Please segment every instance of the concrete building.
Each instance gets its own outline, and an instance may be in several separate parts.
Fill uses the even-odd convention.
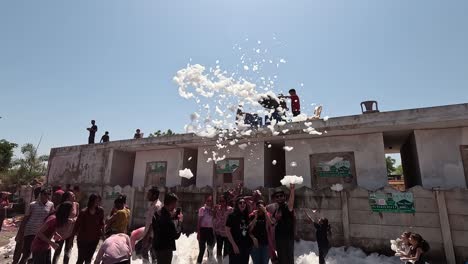
[[[54,183],[145,186],[149,184],[156,184],[171,187],[179,185],[186,186],[193,184],[199,187],[223,184],[228,185],[241,179],[248,188],[280,186],[279,180],[286,175],[299,175],[304,177],[304,185],[310,187],[326,187],[333,183],[340,182],[350,187],[357,186],[370,190],[375,190],[388,185],[385,158],[386,153],[401,153],[406,188],[419,185],[427,189],[467,186],[468,170],[468,104],[454,105],[357,115],[312,121],[312,126],[323,135],[311,135],[303,131],[307,126],[303,123],[288,123],[280,129],[288,129],[288,133],[274,136],[266,129],[259,129],[255,135],[242,139],[234,146],[227,144],[226,148],[217,150],[215,139],[200,138],[192,134],[186,134],[163,137],[114,141],[109,143],[55,148],[51,150],[49,163],[48,182]],[[321,165],[337,157],[345,160],[349,166],[348,177],[320,177]],[[219,156],[226,155],[226,160],[221,162],[220,167],[230,163],[240,167],[233,176],[228,170],[222,171],[206,159],[212,157],[212,151],[216,151]],[[195,176],[189,181],[178,176],[179,170],[189,167]],[[293,147],[293,151],[284,151],[284,146]],[[244,149],[238,147],[243,143],[248,144]],[[224,179],[220,176],[217,172],[224,174]]]
[[[83,189],[92,191],[110,189],[117,185],[126,186],[132,196],[133,223],[140,223],[144,213],[144,188],[151,185],[173,187],[183,198],[183,208],[189,221],[186,230],[192,230],[196,222],[196,208],[203,202],[203,195],[212,191],[205,186],[231,187],[241,180],[248,189],[261,187],[265,194],[269,188],[280,186],[280,180],[286,175],[304,176],[304,183],[297,193],[296,205],[298,212],[305,208],[319,208],[321,216],[329,217],[333,230],[333,245],[349,245],[358,246],[366,250],[389,253],[389,239],[396,237],[403,231],[409,229],[422,234],[431,245],[431,263],[463,263],[468,257],[468,104],[444,106],[385,112],[375,112],[358,115],[308,121],[322,135],[305,133],[310,124],[305,122],[288,123],[278,130],[287,132],[274,136],[269,129],[261,128],[248,137],[239,138],[235,146],[225,143],[226,148],[218,149],[216,139],[201,138],[191,134],[116,141],[102,144],[71,146],[51,149],[49,161],[48,184],[79,184]],[[393,193],[412,194],[415,210],[410,213],[389,212],[379,213],[372,209],[371,197],[375,194],[388,195]],[[400,192],[389,187],[385,156],[400,152],[406,192]],[[312,230],[305,222],[304,215],[298,213],[298,234],[305,239],[315,239]],[[189,180],[179,177],[179,170],[189,168],[195,176]],[[344,186],[344,192],[330,192],[330,186],[338,182]],[[212,150],[225,159],[215,164],[208,159],[213,157]]]

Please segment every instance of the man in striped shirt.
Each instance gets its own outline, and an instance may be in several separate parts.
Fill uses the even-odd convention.
[[[54,204],[50,200],[50,191],[47,189],[42,189],[38,200],[31,203],[29,207],[29,210],[25,216],[21,224],[17,234],[17,239],[21,240],[22,238],[22,243],[17,243],[23,246],[21,251],[22,257],[18,264],[25,264],[29,258],[31,254],[31,245],[36,233],[44,222],[45,218],[54,210]],[[17,260],[13,260],[13,264],[17,264]]]

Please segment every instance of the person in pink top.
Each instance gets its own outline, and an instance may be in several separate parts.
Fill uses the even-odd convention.
[[[130,239],[128,235],[122,233],[118,233],[110,236],[104,241],[99,250],[96,256],[94,264],[130,264],[131,260],[132,251]]]
[[[219,199],[219,203],[215,206],[214,221],[214,229],[216,238],[217,248],[217,259],[219,263],[222,263],[223,258],[229,254],[229,242],[227,238],[226,229],[225,227],[226,225],[227,216],[233,212],[233,207],[228,206],[226,196],[222,195]],[[223,245],[224,247],[224,253],[223,250]]]
[[[31,247],[31,251],[33,255],[33,264],[51,264],[51,247],[57,249],[59,246],[55,241],[62,240],[60,236],[56,231],[68,223],[68,219],[72,210],[73,204],[70,202],[66,202],[61,204],[56,212],[48,217],[45,222],[40,228],[37,233],[32,243]],[[55,242],[51,239],[54,238]]]
[[[202,262],[206,247],[208,244],[208,258],[211,259],[213,258],[213,249],[215,242],[214,232],[213,227],[213,199],[211,195],[206,198],[204,206],[199,209],[198,214],[197,239],[199,242],[199,254],[197,259],[197,263],[202,263]]]
[[[57,233],[61,236],[62,240],[58,241],[59,246],[55,251],[53,257],[52,263],[55,264],[57,263],[64,245],[65,245],[64,253],[63,264],[68,264],[72,247],[73,247],[73,232],[74,226],[78,216],[79,210],[79,204],[75,200],[75,196],[73,192],[67,191],[62,195],[62,199],[58,207],[65,202],[69,202],[72,203],[72,212],[71,212],[67,223],[63,226],[57,229]]]

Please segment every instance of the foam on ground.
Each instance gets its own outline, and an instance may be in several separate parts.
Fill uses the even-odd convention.
[[[328,254],[326,261],[327,264],[402,264],[398,257],[388,257],[374,253],[370,255],[366,255],[361,249],[351,247],[346,250],[342,247],[337,248],[331,248]],[[195,232],[189,236],[183,235],[177,240],[176,245],[178,250],[174,252],[174,256],[172,264],[196,264],[196,260],[198,253],[198,243]],[[318,264],[318,248],[316,242],[306,241],[295,242],[295,252],[296,264]],[[10,254],[9,260],[11,260],[15,244],[14,237],[7,246],[0,248],[0,253],[2,258],[6,253]],[[76,243],[72,250],[70,263],[76,263],[77,257],[77,250]],[[131,261],[134,264],[140,264],[142,263],[141,259]],[[206,253],[203,263],[208,263]],[[228,263],[228,257],[222,262],[226,264]],[[216,247],[213,251],[216,252]],[[63,252],[61,256],[63,258]]]

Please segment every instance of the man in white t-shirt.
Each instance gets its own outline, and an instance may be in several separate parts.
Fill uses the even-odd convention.
[[[156,263],[156,257],[152,250],[152,246],[153,230],[151,226],[153,217],[155,213],[159,214],[162,207],[162,203],[159,199],[159,195],[160,193],[158,188],[153,186],[147,193],[147,199],[150,203],[145,215],[145,228],[144,233],[142,253],[143,263],[145,264],[152,263]],[[149,252],[151,252],[151,256],[152,262],[150,260]]]

